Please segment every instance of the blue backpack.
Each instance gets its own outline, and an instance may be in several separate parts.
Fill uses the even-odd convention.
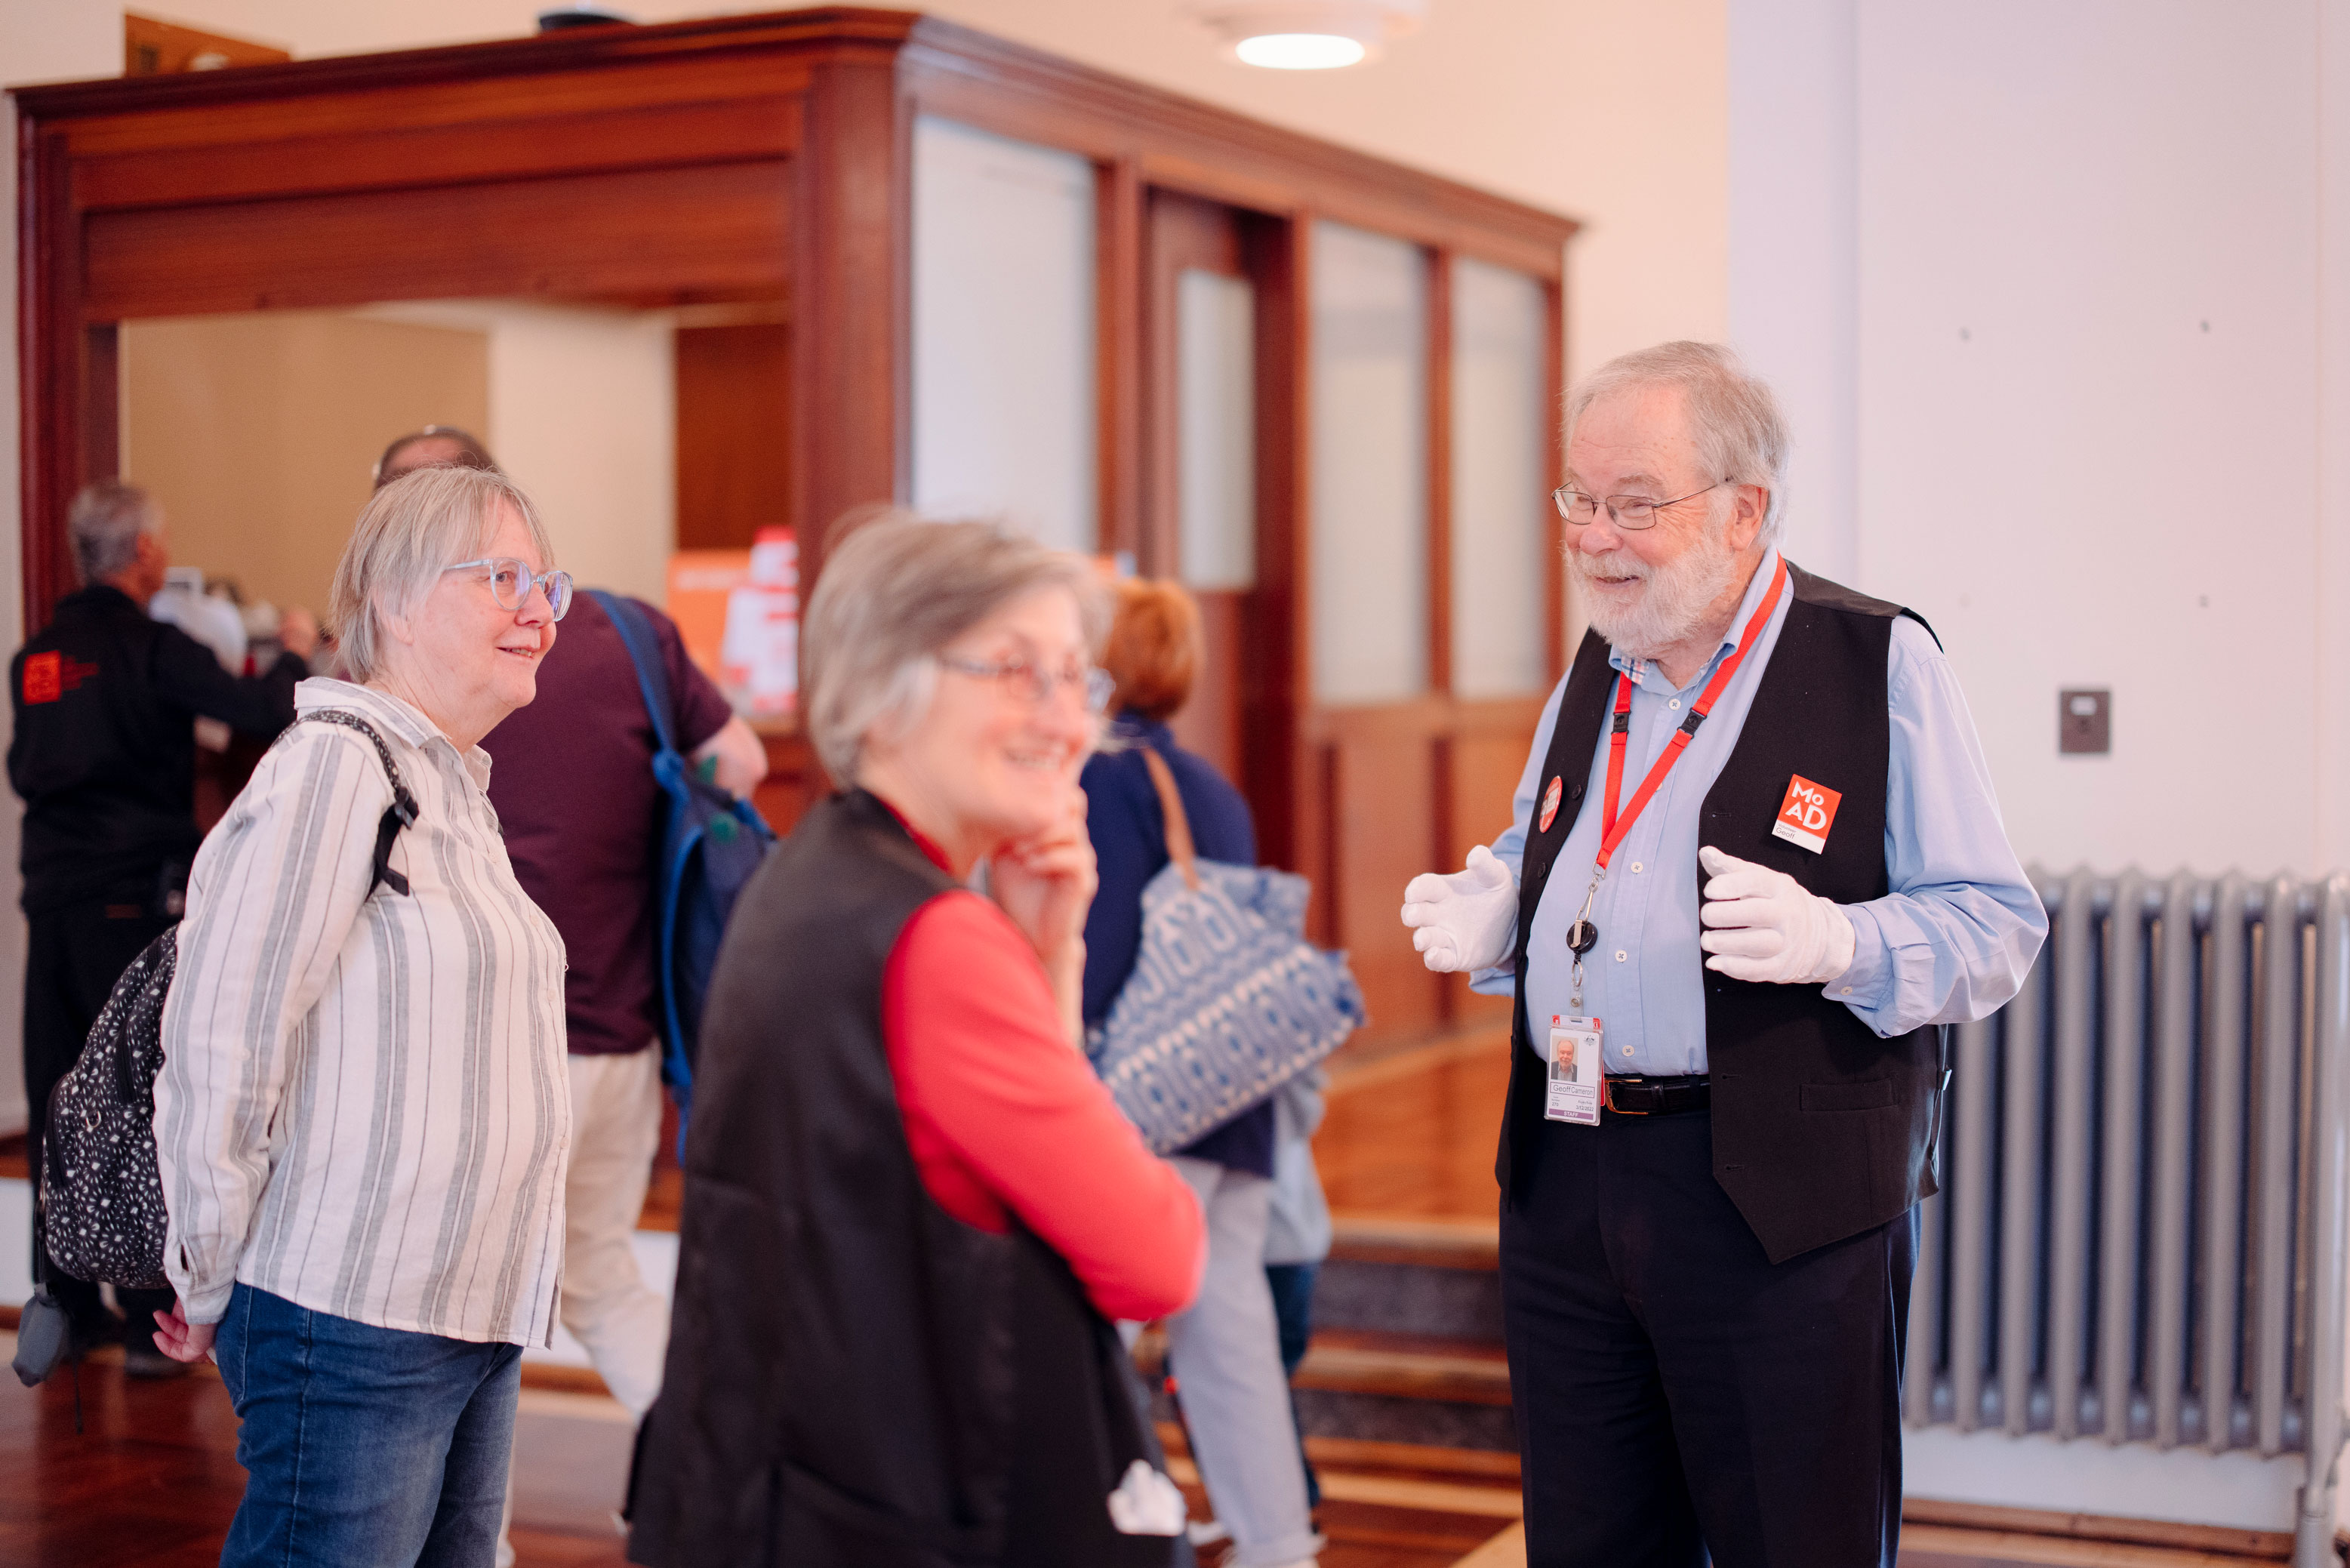
[[[671,726],[671,700],[666,670],[650,625],[634,602],[606,591],[588,590],[610,618],[629,650],[659,747],[650,766],[669,805],[658,864],[658,951],[664,1080],[671,1087],[682,1119],[690,1113],[699,1029],[712,969],[735,898],[777,840],[753,806],[702,777],[676,747]]]

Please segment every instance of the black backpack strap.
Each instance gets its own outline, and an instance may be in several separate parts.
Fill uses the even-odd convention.
[[[373,861],[373,872],[367,896],[371,896],[378,885],[389,886],[398,895],[408,896],[411,890],[406,876],[390,868],[388,857],[400,829],[414,823],[418,814],[416,802],[404,784],[388,746],[380,734],[367,720],[347,710],[318,710],[299,715],[296,722],[315,722],[335,724],[356,731],[370,741],[388,776],[394,799],[379,822]]]

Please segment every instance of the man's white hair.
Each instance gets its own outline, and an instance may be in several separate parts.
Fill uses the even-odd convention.
[[[78,581],[85,586],[101,582],[129,568],[137,559],[137,541],[141,535],[159,532],[161,514],[146,491],[115,481],[99,481],[85,486],[72,500],[68,527]]]
[[[1722,345],[1680,339],[1619,356],[1579,380],[1568,392],[1565,411],[1565,441],[1571,445],[1579,418],[1597,400],[1621,393],[1669,386],[1682,389],[1692,435],[1711,480],[1764,487],[1769,502],[1760,542],[1773,543],[1783,529],[1784,476],[1789,443],[1784,417],[1769,385],[1748,372],[1732,350]]]

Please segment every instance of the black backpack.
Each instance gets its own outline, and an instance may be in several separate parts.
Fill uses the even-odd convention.
[[[162,1064],[161,1017],[176,967],[177,925],[156,937],[118,980],[73,1068],[58,1081],[48,1101],[36,1215],[50,1262],[74,1277],[135,1289],[169,1289],[163,1257],[167,1220],[154,1134],[154,1084]],[[296,721],[335,723],[358,731],[372,742],[390,782],[394,800],[380,821],[369,897],[380,884],[406,896],[409,881],[388,865],[390,849],[401,827],[415,822],[417,809],[381,737],[366,720],[349,711],[329,710],[306,714]]]

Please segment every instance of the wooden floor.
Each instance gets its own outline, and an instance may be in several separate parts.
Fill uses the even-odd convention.
[[[211,1568],[243,1486],[234,1457],[235,1421],[217,1376],[208,1370],[173,1382],[144,1383],[123,1378],[116,1354],[103,1353],[81,1372],[84,1432],[74,1432],[74,1387],[62,1376],[34,1391],[0,1380],[0,1568]],[[1331,1541],[1322,1568],[1523,1568],[1512,1462],[1504,1456],[1430,1455],[1424,1464],[1316,1443],[1327,1495],[1317,1521]],[[610,1515],[625,1477],[630,1428],[622,1408],[606,1397],[525,1389],[517,1428],[515,1543],[522,1568],[619,1568],[626,1559]],[[2247,1568],[2276,1558],[1912,1522],[1906,1527],[1900,1568]],[[1206,1504],[1178,1433],[1170,1430],[1170,1468],[1203,1517]],[[1201,1554],[1202,1568],[1217,1568],[1223,1553],[1213,1547]],[[0,1356],[13,1354],[13,1336],[0,1334]]]
[[[62,1376],[34,1391],[0,1380],[0,1568],[211,1568],[244,1479],[234,1459],[235,1417],[212,1369],[160,1384],[124,1378],[118,1353],[102,1353],[81,1370],[84,1432],[74,1432],[74,1386]],[[521,1568],[619,1568],[626,1557],[612,1518],[625,1481],[631,1429],[623,1408],[607,1397],[525,1388],[516,1430],[515,1511],[512,1539]],[[1347,1459],[1337,1464],[1323,1454],[1331,1492],[1319,1519],[1331,1542],[1323,1568],[1446,1568],[1509,1526],[1518,1511],[1514,1476]],[[1178,1433],[1171,1468],[1202,1515],[1205,1501]],[[0,1335],[0,1359],[14,1353],[13,1335]],[[1222,1552],[1202,1553],[1203,1568],[1212,1568]]]
[[[1509,1039],[1506,1030],[1481,1032],[1366,1062],[1338,1057],[1332,1064],[1325,1121],[1315,1140],[1315,1158],[1331,1210],[1341,1214],[1495,1223],[1499,1193],[1492,1173],[1509,1067]]]
[[[172,1383],[137,1383],[122,1378],[117,1353],[102,1353],[81,1375],[86,1431],[75,1434],[73,1386],[62,1377],[33,1391],[0,1377],[0,1568],[211,1568],[242,1490],[234,1414],[212,1369]],[[1491,1168],[1508,1066],[1506,1034],[1487,1031],[1378,1059],[1335,1062],[1326,1119],[1315,1145],[1326,1190],[1351,1248],[1451,1249],[1466,1266],[1492,1267],[1496,1195]],[[1310,1438],[1326,1495],[1316,1521],[1331,1541],[1322,1568],[1524,1568],[1513,1455]],[[626,1478],[630,1425],[589,1374],[534,1373],[517,1423],[514,1543],[523,1568],[619,1568],[625,1557],[612,1515]],[[2146,1533],[2143,1525],[2095,1540],[2024,1518],[1992,1520],[1929,1513],[1906,1521],[1900,1568],[2241,1568],[2279,1560],[2276,1552],[2231,1552],[2220,1532]],[[666,1158],[644,1216],[650,1228],[675,1228],[679,1184]],[[1209,1511],[1178,1429],[1167,1428],[1171,1469],[1199,1517]],[[1439,1366],[1451,1383],[1492,1381],[1491,1366]],[[1202,1568],[1219,1568],[1225,1552],[1212,1547],[1201,1553]],[[1319,1349],[1341,1357],[1350,1349],[1339,1334]],[[13,1353],[13,1336],[0,1334],[0,1360]]]

